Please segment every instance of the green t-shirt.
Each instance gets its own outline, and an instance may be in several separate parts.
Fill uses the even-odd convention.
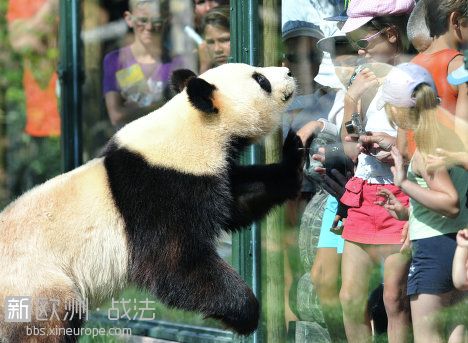
[[[409,221],[410,238],[411,240],[427,238],[455,232],[463,228],[468,227],[468,212],[467,203],[468,181],[468,172],[464,169],[458,166],[450,169],[449,174],[454,185],[459,195],[460,207],[460,212],[456,218],[449,218],[433,211],[424,206],[410,197],[410,205],[411,205]],[[411,169],[411,162],[407,174],[409,180],[416,183],[423,188],[429,188],[426,182],[422,177],[415,174]]]

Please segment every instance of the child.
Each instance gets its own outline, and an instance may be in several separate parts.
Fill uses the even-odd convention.
[[[436,88],[428,71],[417,65],[408,63],[400,65],[389,74],[382,88],[381,105],[385,104],[385,108],[392,123],[399,125],[405,125],[414,130],[416,149],[410,163],[407,174],[404,169],[402,154],[395,147],[391,150],[396,166],[391,168],[394,175],[394,183],[410,196],[411,210],[409,214],[409,236],[412,242],[413,254],[409,272],[407,292],[410,297],[411,309],[415,342],[439,342],[446,341],[442,327],[436,318],[440,310],[453,304],[460,300],[462,293],[455,289],[452,280],[452,263],[456,245],[455,236],[457,231],[468,224],[468,210],[465,206],[468,188],[468,173],[460,167],[453,167],[449,170],[441,167],[430,174],[425,167],[428,154],[434,153],[438,146],[453,152],[462,144],[456,134],[437,120],[438,101]],[[387,203],[383,206],[401,218],[408,216],[408,210],[401,206],[393,194],[382,188],[379,194],[387,197]],[[460,318],[460,324],[450,334],[449,342],[463,342],[464,327]]]
[[[229,8],[225,6],[219,6],[212,9],[203,16],[202,21],[202,33],[206,46],[209,58],[206,62],[202,63],[202,59],[200,59],[200,74],[211,68],[227,63],[230,56],[230,25]]]
[[[377,187],[389,188],[405,205],[409,199],[393,183],[393,177],[388,163],[382,162],[379,158],[385,154],[373,156],[362,153],[358,155],[355,143],[343,146],[350,157],[359,161],[354,176],[346,185],[346,191],[341,199],[344,204],[350,206],[342,237],[346,239],[342,259],[342,286],[340,295],[347,338],[349,342],[371,342],[371,330],[366,319],[366,304],[371,274],[371,270],[376,266],[383,267],[384,301],[388,319],[388,342],[407,342],[409,322],[409,306],[405,295],[406,279],[409,262],[408,256],[400,252],[401,244],[401,233],[404,223],[393,218],[383,209],[374,203]],[[410,0],[398,1],[385,0],[377,1],[353,0],[348,5],[348,19],[342,29],[360,56],[370,62],[398,63],[399,56],[407,51],[409,44],[406,34],[407,19],[416,2]],[[365,68],[358,73],[348,88],[345,98],[343,123],[349,122],[353,114],[361,119],[365,131],[383,132],[396,138],[396,130],[389,124],[384,110],[376,107],[378,96],[374,96],[379,84],[377,77],[370,69]],[[347,133],[345,124],[341,128],[343,142]]]
[[[447,81],[448,74],[463,65],[463,57],[459,50],[461,46],[468,43],[468,6],[466,0],[425,0],[426,10],[426,21],[433,41],[429,47],[424,52],[417,55],[412,62],[422,66],[430,72],[435,83],[437,91],[441,100],[441,107],[445,109],[455,116],[455,130],[466,144],[465,136],[462,132],[460,121],[468,122],[468,87],[463,83],[459,85],[450,85]],[[408,146],[408,152],[402,152],[410,158],[415,148],[413,133],[407,130],[406,134],[398,134],[399,146]]]
[[[103,64],[103,93],[108,114],[113,125],[118,128],[133,120],[154,110],[160,106],[169,98],[169,84],[171,71],[182,66],[181,60],[171,58],[165,42],[168,30],[169,4],[168,0],[129,0],[130,11],[125,11],[124,17],[128,27],[133,29],[134,35],[134,41],[129,45],[106,54]]]

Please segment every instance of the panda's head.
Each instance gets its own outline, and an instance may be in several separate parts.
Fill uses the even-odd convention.
[[[245,64],[225,64],[209,70],[198,77],[190,71],[184,70],[175,71],[172,78],[173,88],[181,92],[180,96],[187,96],[191,107],[197,114],[206,118],[206,123],[210,123],[234,137],[245,138],[249,140],[255,140],[269,133],[279,126],[281,113],[285,110],[291,100],[296,88],[295,82],[288,69],[283,67],[255,67]]]

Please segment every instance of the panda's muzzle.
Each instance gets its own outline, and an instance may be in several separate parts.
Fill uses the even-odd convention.
[[[284,92],[283,94],[284,96],[282,100],[284,102],[288,101],[292,96],[294,92],[292,91],[290,92]]]

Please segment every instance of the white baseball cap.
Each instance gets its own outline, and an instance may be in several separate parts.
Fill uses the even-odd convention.
[[[337,29],[331,36],[320,39],[317,43],[317,47],[321,50],[329,53],[334,54],[336,44],[349,44],[348,40],[345,34],[341,30]]]
[[[432,88],[437,98],[437,90],[431,74],[424,68],[414,63],[404,63],[398,65],[391,70],[386,77],[383,83],[381,96],[377,101],[377,108],[382,109],[386,103],[399,107],[414,107],[416,104],[416,100],[414,97],[414,90],[421,84],[427,84]]]

